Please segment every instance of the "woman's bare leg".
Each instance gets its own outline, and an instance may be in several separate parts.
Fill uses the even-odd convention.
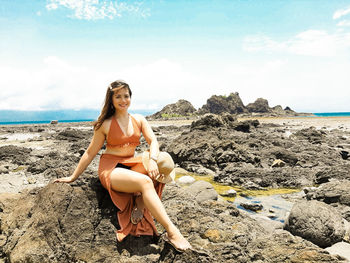
[[[147,174],[147,172],[144,167],[142,163],[139,163],[131,167],[131,170],[142,174]],[[145,206],[143,200],[143,198],[141,192],[140,194],[136,196],[135,201],[136,205],[139,210],[140,208],[142,212]]]
[[[152,179],[145,175],[137,172],[121,168],[117,168],[112,171],[111,176],[111,183],[112,189],[117,191],[129,193],[140,192],[142,193],[144,203],[153,216],[166,230],[168,234],[168,237],[173,244],[178,248],[184,250],[191,247],[188,241],[184,238],[180,232],[176,227],[171,221],[166,212],[164,207],[155,190]]]

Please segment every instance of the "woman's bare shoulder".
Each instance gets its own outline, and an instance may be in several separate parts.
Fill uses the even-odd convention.
[[[140,124],[145,121],[145,117],[143,115],[139,114],[131,114],[132,117]]]
[[[103,122],[101,126],[101,127],[97,130],[105,134],[106,135],[107,135],[111,124],[112,118],[113,117],[111,117],[107,119],[103,121]]]

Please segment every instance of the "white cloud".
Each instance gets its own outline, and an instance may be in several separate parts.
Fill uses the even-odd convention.
[[[296,35],[284,41],[276,41],[267,36],[260,36],[246,37],[244,41],[243,48],[244,50],[249,52],[264,51],[272,53],[281,52],[292,54],[311,56],[328,57],[336,56],[340,52],[348,51],[350,47],[350,33],[342,32],[338,31],[332,34],[322,30],[307,30]]]
[[[340,21],[338,24],[337,22],[337,26],[342,27],[346,27],[350,26],[350,20],[344,20]]]
[[[95,20],[107,18],[111,19],[122,16],[123,13],[131,13],[136,14],[142,17],[148,17],[150,14],[148,9],[142,7],[143,2],[137,2],[129,3],[113,0],[106,1],[92,0],[48,0],[46,6],[47,10],[51,11],[63,7],[73,11],[73,15],[69,16],[74,18],[88,20]]]
[[[350,13],[350,7],[349,7],[345,9],[337,10],[333,15],[333,19],[339,19],[341,17],[346,15]]]
[[[218,68],[205,65],[198,65],[190,68],[184,66],[181,62],[173,61],[164,58],[151,62],[128,67],[91,68],[70,63],[58,57],[52,56],[43,59],[40,68],[16,68],[0,65],[0,84],[1,88],[0,93],[0,109],[34,110],[57,109],[100,109],[102,105],[108,84],[117,79],[124,79],[130,86],[133,92],[131,110],[157,110],[180,99],[185,99],[189,101],[197,108],[201,107],[211,95],[227,95],[232,92],[239,92],[244,104],[254,102],[257,98],[262,97],[268,100],[271,107],[279,104],[283,107],[289,106],[293,109],[299,111],[349,111],[348,102],[350,95],[348,70],[350,63],[345,60],[341,62],[334,60],[331,64],[327,61],[316,63],[312,60],[299,61],[294,59],[273,59],[261,62],[257,61],[225,64]]]
[[[172,62],[166,59],[161,59],[150,63],[138,65],[120,70],[107,68],[90,68],[81,66],[73,65],[55,56],[43,58],[43,62],[40,68],[36,70],[27,68],[16,68],[0,65],[0,74],[5,77],[0,78],[0,87],[8,87],[1,90],[0,97],[0,109],[34,110],[55,109],[74,109],[89,108],[100,109],[102,105],[106,89],[110,82],[121,78],[128,82],[133,91],[133,98],[131,109],[147,109],[149,110],[158,109],[169,103],[173,103],[182,98],[196,98],[195,101],[203,96],[203,93],[198,95],[194,87],[201,87],[206,80],[188,73],[180,64]]]
[[[55,109],[61,109],[68,108],[72,109],[89,108],[99,108],[103,96],[100,89],[105,84],[106,76],[97,72],[92,72],[88,69],[83,67],[72,66],[56,57],[48,57],[43,60],[42,67],[38,69],[18,68],[0,65],[0,70],[2,77],[0,80],[0,87],[7,87],[1,90],[0,97],[0,109],[32,110]]]

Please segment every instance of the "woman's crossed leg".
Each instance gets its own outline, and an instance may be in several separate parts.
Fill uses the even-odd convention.
[[[184,238],[180,232],[172,222],[167,214],[163,205],[159,197],[156,192],[152,179],[148,176],[144,174],[130,170],[122,168],[115,168],[112,172],[110,177],[111,181],[111,185],[113,190],[121,192],[130,193],[141,192],[144,204],[158,222],[163,225],[167,232],[169,240],[180,250],[185,250],[192,247],[191,246],[188,241]]]

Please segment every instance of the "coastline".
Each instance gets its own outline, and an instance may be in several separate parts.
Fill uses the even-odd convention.
[[[217,252],[230,245],[231,239],[222,237],[222,242],[216,243],[211,233],[229,233],[228,237],[234,237],[236,233],[232,226],[237,224],[250,231],[244,231],[243,235],[250,239],[251,229],[255,229],[253,235],[264,239],[267,233],[282,234],[283,224],[294,203],[298,202],[304,198],[306,191],[301,192],[258,196],[251,193],[271,189],[268,193],[282,189],[297,189],[311,191],[322,191],[321,187],[310,187],[329,179],[339,182],[338,189],[344,184],[338,180],[347,180],[349,160],[343,159],[339,152],[343,151],[346,158],[349,145],[350,117],[250,117],[237,120],[249,122],[250,131],[234,130],[235,126],[215,127],[215,119],[207,122],[207,129],[198,128],[198,122],[190,128],[191,123],[198,119],[174,120],[155,120],[149,121],[156,135],[162,150],[171,153],[181,173],[198,180],[184,188],[180,187],[180,183],[167,185],[164,200],[170,216],[183,223],[192,220],[193,215],[182,211],[176,211],[177,207],[184,207],[187,212],[196,209],[196,213],[203,213],[213,227],[205,233],[191,225],[185,229],[195,246],[204,247],[215,257],[222,257],[209,249],[217,244]],[[85,204],[94,204],[89,209],[102,222],[107,222],[101,216],[98,204],[106,201],[102,194],[103,190],[96,177],[99,153],[80,179],[71,185],[50,184],[51,179],[69,175],[88,146],[93,133],[92,122],[87,122],[44,124],[0,125],[0,171],[2,182],[0,189],[0,204],[3,211],[2,222],[15,221],[23,215],[23,209],[17,209],[13,204],[27,198],[23,204],[28,211],[36,211],[33,207],[40,210],[21,221],[21,229],[35,238],[37,234],[37,227],[30,228],[31,224],[27,223],[41,215],[41,207],[47,207],[41,196],[46,194],[58,201],[56,205],[48,207],[54,211],[59,206],[71,216],[84,213],[78,206],[68,211],[62,200],[70,200],[72,193],[77,196],[71,200],[87,200]],[[7,250],[11,251],[13,236],[11,231],[4,232],[3,243]],[[294,241],[297,253],[310,249],[310,245],[299,238]],[[49,212],[44,222],[56,222],[59,215]],[[222,198],[236,186],[236,197],[229,200]],[[258,212],[242,210],[253,204],[262,206]],[[238,252],[257,251],[261,248],[241,246]],[[204,178],[206,173],[220,187],[220,191]],[[142,140],[137,152],[141,152],[148,147],[146,141]],[[325,258],[324,249],[313,246],[321,256]],[[275,159],[282,159],[282,166],[273,166]],[[284,243],[276,238],[271,245],[279,246]],[[258,120],[261,124],[253,128],[251,120]],[[103,233],[112,240],[113,232]],[[208,169],[210,160],[214,160],[212,170]],[[203,196],[208,199],[202,202],[198,198]],[[82,216],[78,221],[85,222],[86,218]],[[106,204],[109,210],[113,208],[112,204]],[[79,235],[87,231],[80,228]],[[285,255],[285,251],[280,251],[278,255]],[[79,244],[87,244],[82,239]],[[235,237],[233,242],[240,244]],[[97,195],[99,199],[89,197]],[[17,212],[12,217],[12,210]],[[56,225],[47,227],[55,229]],[[313,127],[320,130],[307,129]],[[289,234],[290,240],[295,238]],[[41,200],[36,206],[36,200]]]
[[[293,117],[238,117],[237,120],[239,121],[254,120],[258,120],[262,124],[266,124],[268,123],[280,125],[291,126],[294,128],[307,128],[312,126],[318,129],[339,129],[350,130],[350,116],[338,117],[339,116],[333,117],[303,116]],[[150,120],[149,123],[155,126],[161,126],[176,125],[174,126],[190,125],[196,119],[185,119],[183,120]]]

